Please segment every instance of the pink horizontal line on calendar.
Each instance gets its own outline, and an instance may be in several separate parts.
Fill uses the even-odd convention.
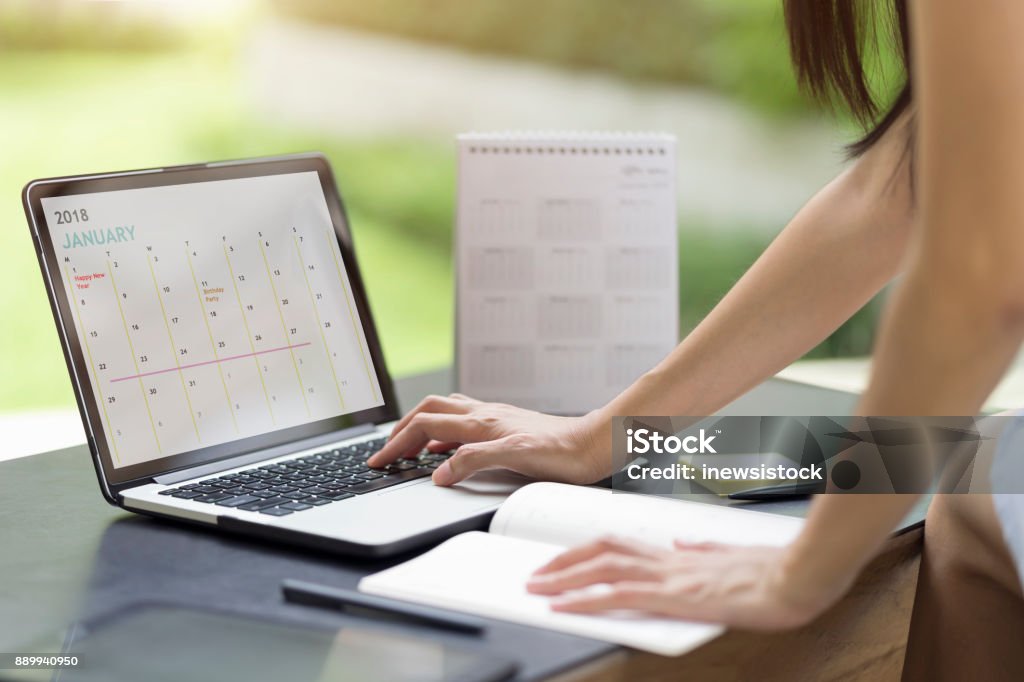
[[[270,349],[194,363],[126,376],[113,379],[110,381],[113,383],[156,375],[203,366],[256,356],[303,347],[311,345],[311,341],[289,345]]]

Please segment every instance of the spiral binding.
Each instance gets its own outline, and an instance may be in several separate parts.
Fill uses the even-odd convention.
[[[589,133],[573,131],[564,133],[546,132],[467,133],[457,136],[469,154],[561,156],[569,155],[590,156],[664,156],[668,154],[670,145],[674,145],[675,139],[673,135],[660,133],[614,132]]]

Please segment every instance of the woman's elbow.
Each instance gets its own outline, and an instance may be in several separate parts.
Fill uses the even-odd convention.
[[[978,324],[1014,334],[1024,335],[1024,247],[1018,252],[1011,248],[982,256],[965,246],[957,263],[932,265],[927,274],[927,288],[942,299],[957,306]]]
[[[990,318],[1012,327],[1019,326],[1024,316],[1024,194],[1017,193],[1016,197],[1009,197],[1007,191],[978,193],[968,196],[963,192],[951,190],[943,194],[932,192],[923,202],[919,216],[921,231],[913,262],[928,272],[929,283],[946,296],[951,296],[973,307]]]

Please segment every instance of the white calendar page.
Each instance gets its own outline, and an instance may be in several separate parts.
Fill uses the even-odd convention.
[[[48,198],[42,201],[75,324],[115,466],[126,466],[377,406],[384,404],[317,173],[307,172]]]
[[[460,158],[457,234],[457,373],[459,390],[480,399],[501,401],[555,413],[582,413],[605,403],[670,352],[678,341],[678,255],[675,186],[675,139],[666,135],[586,135],[472,134],[459,136]]]

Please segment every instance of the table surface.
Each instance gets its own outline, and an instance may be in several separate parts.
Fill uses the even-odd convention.
[[[399,560],[369,562],[257,542],[180,524],[140,517],[108,505],[100,495],[88,450],[82,445],[0,463],[0,652],[59,652],[72,623],[126,607],[143,599],[221,606],[245,613],[270,614],[282,620],[336,627],[353,622],[346,616],[285,604],[279,594],[280,579],[293,578],[353,587],[361,576]],[[483,646],[494,653],[519,659],[523,679],[548,676],[564,669],[567,661],[579,663],[614,651],[615,647],[590,640],[495,621],[489,629]],[[726,408],[721,414],[824,415],[849,414],[856,398],[852,394],[775,379],[764,383]],[[400,403],[406,410],[426,394],[450,392],[451,372],[439,371],[397,381]],[[749,504],[749,509],[798,516],[806,514],[807,500]],[[927,502],[921,501],[899,527],[902,532],[922,522]],[[739,504],[708,495],[697,495],[695,500],[716,504]],[[436,634],[431,637],[465,644],[465,636]]]

